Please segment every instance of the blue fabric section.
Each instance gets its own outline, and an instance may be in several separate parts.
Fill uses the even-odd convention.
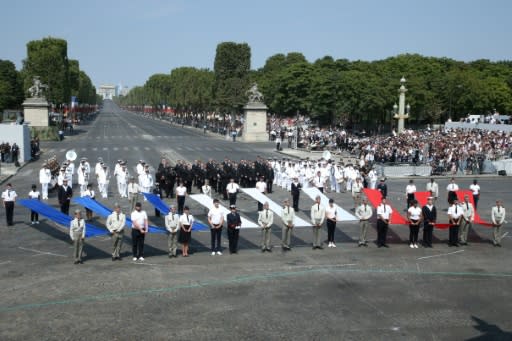
[[[89,197],[80,197],[78,198],[74,198],[72,201],[83,206],[91,210],[95,213],[104,218],[108,217],[113,211],[99,202]],[[149,233],[164,233],[166,232],[165,228],[149,225]],[[127,227],[131,228],[132,222],[128,214],[126,218]]]
[[[89,197],[79,197],[73,199],[73,202],[85,207],[89,209],[97,214],[101,217],[105,218],[109,215],[110,215],[112,211],[95,200]]]
[[[168,205],[158,196],[154,194],[150,193],[142,193],[149,202],[164,215],[167,215],[170,211]]]
[[[164,215],[167,215],[170,211],[168,205],[158,196],[154,194],[150,193],[146,193],[144,192],[143,194],[148,201],[157,209]],[[210,228],[197,220],[196,219],[192,228],[195,231],[204,231],[209,229]]]
[[[23,206],[36,212],[61,225],[69,229],[72,218],[69,216],[42,202],[38,200],[30,199],[22,199],[17,201]],[[107,229],[100,228],[86,222],[86,237],[91,237],[110,234]]]

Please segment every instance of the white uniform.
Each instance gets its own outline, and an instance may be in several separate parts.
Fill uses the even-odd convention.
[[[99,191],[102,197],[103,198],[107,198],[108,196],[109,172],[108,169],[103,168],[99,173],[98,176],[98,185]]]
[[[42,199],[47,201],[48,197],[48,185],[51,181],[51,171],[47,168],[44,167],[40,170],[39,175],[39,181],[42,187]]]

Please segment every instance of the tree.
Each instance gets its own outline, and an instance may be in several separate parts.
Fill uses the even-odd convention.
[[[69,82],[70,92],[72,96],[78,96],[80,84],[80,74],[79,61],[77,60],[69,60],[68,64],[69,66]]]
[[[39,76],[42,82],[48,85],[47,99],[57,104],[69,102],[71,90],[69,84],[69,66],[67,54],[67,44],[66,40],[49,37],[41,40],[30,41],[27,45],[27,58],[23,61],[24,69],[24,86],[25,92],[32,84],[32,80],[34,76]]]
[[[245,43],[238,44],[233,42],[223,42],[217,46],[214,64],[214,96],[216,103],[220,110],[231,113],[240,112],[242,108],[246,103],[247,99],[245,94],[249,87],[249,77],[251,53],[249,45]]]
[[[16,70],[15,65],[11,61],[5,60],[0,60],[0,114],[5,109],[14,109],[19,108],[24,98],[21,80],[19,72]]]

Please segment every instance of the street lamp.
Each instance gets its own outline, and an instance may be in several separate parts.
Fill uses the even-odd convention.
[[[398,91],[399,93],[399,102],[397,106],[396,102],[393,107],[394,117],[396,119],[398,119],[398,133],[401,133],[404,129],[404,120],[409,118],[410,106],[409,104],[405,105],[405,94],[407,90],[405,86],[406,80],[403,76],[400,80],[401,85]]]

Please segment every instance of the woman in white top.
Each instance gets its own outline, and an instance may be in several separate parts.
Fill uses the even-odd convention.
[[[40,192],[38,190],[37,192],[37,187],[34,183],[31,187],[31,191],[28,193],[28,197],[31,199],[36,200],[40,200],[41,198]],[[32,210],[31,211],[31,224],[39,224],[38,217],[39,217],[37,212]]]
[[[184,207],[185,203],[185,199],[187,194],[187,189],[183,182],[181,181],[179,185],[176,189],[177,206],[178,213],[179,215],[183,214]]]
[[[422,209],[418,205],[417,200],[413,200],[412,205],[407,212],[407,216],[409,221],[410,235],[410,248],[418,248],[418,239],[419,227],[422,220]]]
[[[329,203],[325,209],[325,214],[327,223],[328,241],[328,247],[331,248],[331,247],[335,248],[336,246],[334,241],[334,237],[336,226],[337,207],[335,206],[333,198],[329,199]]]
[[[180,230],[178,240],[182,245],[182,254],[184,258],[189,256],[188,250],[189,252],[189,244],[191,240],[191,233],[194,221],[193,216],[189,212],[189,207],[185,205],[183,214],[180,216],[179,220]]]
[[[480,185],[479,187],[478,182],[475,178],[475,180],[473,180],[473,184],[470,185],[470,189],[472,192],[474,204],[475,211],[477,209],[478,199],[479,201],[480,189]]]

